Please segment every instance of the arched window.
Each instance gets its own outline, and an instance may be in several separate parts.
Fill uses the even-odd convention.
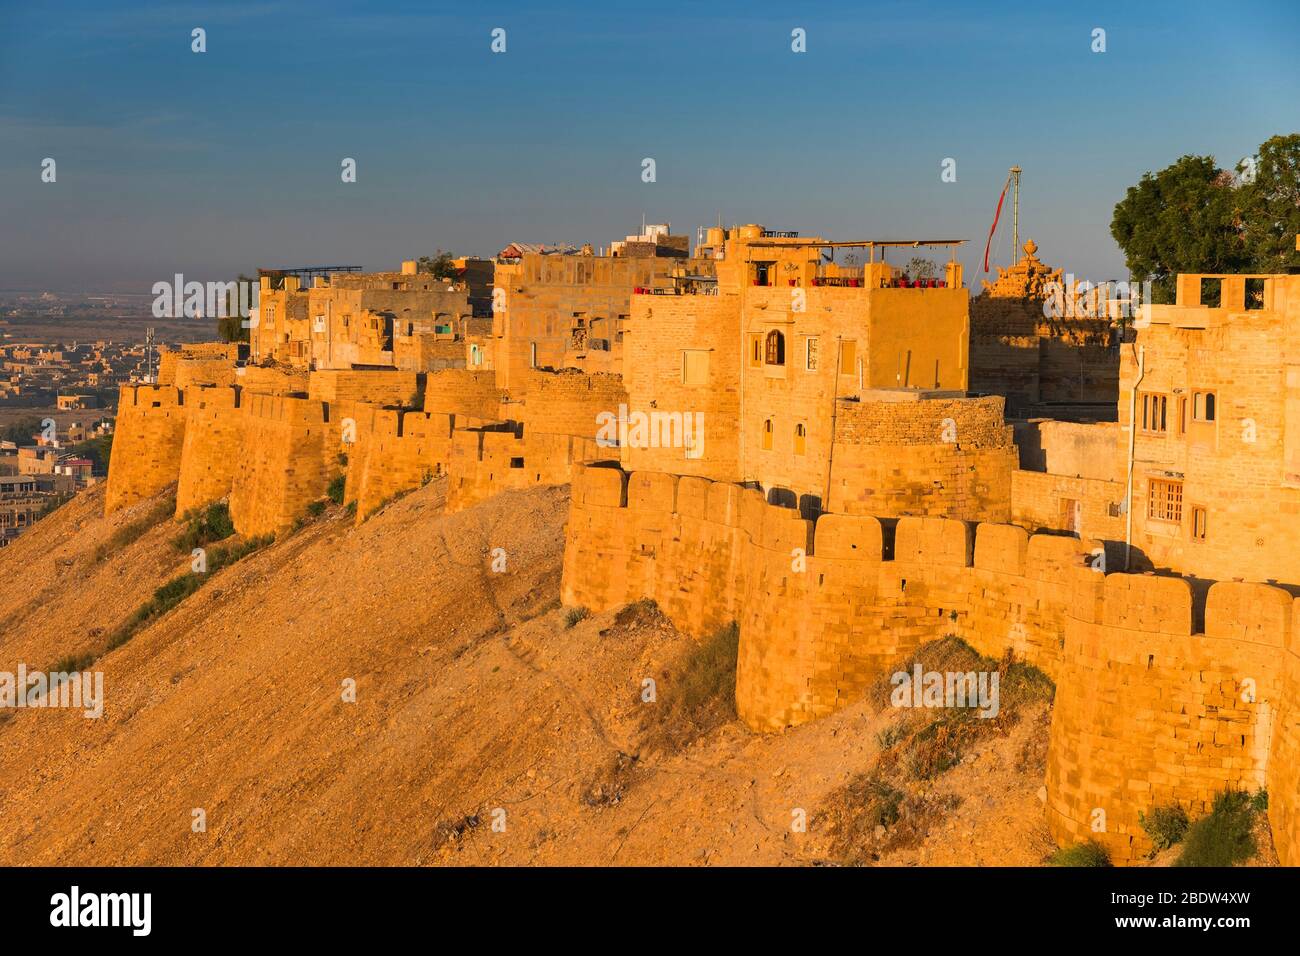
[[[1208,391],[1203,392],[1199,391],[1193,393],[1193,421],[1210,422],[1215,421],[1216,405],[1216,397],[1214,392]]]
[[[794,436],[794,453],[797,455],[804,455],[806,448],[806,427],[802,422],[795,425]]]
[[[764,421],[762,437],[762,449],[771,451],[773,443],[773,423],[770,418]]]
[[[783,334],[777,330],[772,330],[766,336],[766,364],[783,366],[785,362],[785,347]]]

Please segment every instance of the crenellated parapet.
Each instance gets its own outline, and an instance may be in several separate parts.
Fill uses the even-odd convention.
[[[741,626],[735,702],[741,718],[755,730],[776,730],[827,715],[857,699],[918,646],[952,634],[987,656],[1013,655],[1046,671],[1057,683],[1047,777],[1049,826],[1061,843],[1097,838],[1122,863],[1149,849],[1137,814],[1173,801],[1199,814],[1223,787],[1269,788],[1280,856],[1294,860],[1297,822],[1296,773],[1300,736],[1292,597],[1270,585],[1224,582],[1208,586],[1182,578],[1104,573],[1104,555],[1097,544],[1064,535],[1030,534],[1017,526],[921,516],[882,520],[868,515],[823,514],[813,521],[766,501],[759,491],[699,478],[586,466],[576,470],[564,563],[563,600],[597,610],[651,597],[682,630],[700,636],[734,619]]]
[[[135,385],[124,387],[114,457],[106,500],[110,511],[177,485],[177,515],[226,498],[237,530],[244,535],[275,534],[295,526],[311,504],[325,497],[332,481],[344,478],[343,502],[355,503],[359,522],[392,498],[449,473],[448,507],[454,511],[506,490],[569,482],[574,464],[618,455],[594,441],[595,408],[622,394],[618,376],[570,374],[548,377],[545,402],[513,407],[522,420],[500,421],[501,395],[490,373],[453,369],[427,373],[363,370],[296,371],[274,366],[232,367],[231,384],[213,383],[205,357],[172,362],[171,377],[192,383],[187,386]]]
[[[450,475],[446,505],[447,511],[458,511],[503,492],[541,485],[570,483],[576,465],[609,456],[609,449],[603,449],[593,440],[571,435],[536,432],[513,423],[480,424],[459,428],[452,435],[449,471]]]
[[[1279,803],[1271,809],[1274,818],[1294,812],[1294,793],[1279,787],[1295,758],[1275,741],[1280,712],[1295,704],[1286,694],[1284,652],[1291,630],[1293,598],[1282,589],[1263,584],[1219,582],[1198,594],[1187,579],[1113,573],[1098,587],[1079,592],[1066,626],[1065,647],[1053,715],[1047,777],[1049,827],[1062,843],[1094,838],[1104,843],[1117,863],[1140,858],[1151,849],[1138,814],[1175,802],[1197,815],[1207,812],[1216,793],[1227,787],[1255,790],[1267,786]],[[1294,844],[1278,839],[1279,854],[1294,854]]]
[[[360,404],[356,409],[353,428],[348,430],[349,441],[345,443],[347,463],[344,500],[357,502],[357,521],[361,522],[395,495],[419,487],[436,477],[446,474],[450,465],[453,433],[457,427],[464,427],[470,420],[454,415]]]
[[[236,468],[244,443],[244,418],[241,402],[244,393],[240,388],[213,386],[191,386],[185,390],[186,422],[177,479],[177,515],[229,496],[233,484]]]

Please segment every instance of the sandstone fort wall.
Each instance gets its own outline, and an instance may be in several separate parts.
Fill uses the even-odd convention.
[[[858,697],[924,642],[954,634],[991,657],[1013,654],[1043,670],[1057,682],[1047,777],[1049,825],[1059,842],[1098,839],[1121,864],[1149,850],[1137,813],[1174,801],[1199,814],[1223,787],[1269,787],[1280,856],[1295,859],[1297,725],[1291,596],[1269,585],[1228,582],[1195,588],[1184,578],[1102,573],[1094,568],[1096,543],[1064,535],[1034,535],[1017,526],[918,516],[882,520],[868,515],[822,515],[815,523],[765,501],[759,492],[697,478],[582,466],[575,476],[562,588],[564,602],[600,610],[643,598],[654,598],[679,628],[700,636],[734,619],[742,629],[735,695],[739,714],[753,729],[773,730],[829,714]]]
[[[496,420],[499,416],[501,393],[496,385],[494,372],[488,371],[476,371],[464,369],[446,369],[427,373],[423,410],[428,413],[445,414],[461,414],[486,420]]]
[[[598,447],[593,439],[528,431],[521,435],[518,430],[502,425],[456,429],[452,436],[449,470],[450,475],[446,504],[448,513],[461,510],[500,493],[540,485],[569,483],[576,464],[608,457],[610,450]]]
[[[455,415],[385,408],[369,405],[357,406],[355,440],[347,451],[348,461],[344,500],[357,502],[357,521],[362,521],[395,495],[421,486],[433,478],[447,473],[450,465],[453,430],[458,422]]]
[[[120,390],[113,453],[110,459],[108,482],[105,497],[105,513],[109,514],[138,501],[151,497],[177,481],[187,418],[183,393],[171,385],[123,385]]]
[[[627,392],[619,375],[599,373],[587,374],[573,371],[556,373],[532,371],[527,375],[526,396],[522,417],[527,431],[577,436],[594,440],[598,429],[597,416],[606,411],[617,417],[620,406],[628,402]]]
[[[214,386],[193,386],[185,390],[186,422],[177,476],[177,516],[228,496],[232,488],[238,459],[244,441],[244,421],[240,389]]]
[[[1018,460],[1010,426],[1004,425],[1002,398],[992,397],[952,400],[839,402],[836,411],[827,510],[837,513],[894,516],[906,514],[945,515],[969,520],[1008,521],[1011,515],[1011,476]]]
[[[254,394],[247,396],[243,438],[236,461],[229,501],[231,515],[238,533],[247,536],[274,534],[292,527],[311,502],[322,498],[334,473],[341,469],[329,462],[337,457],[340,439],[337,419],[331,421],[326,404],[303,398]]]

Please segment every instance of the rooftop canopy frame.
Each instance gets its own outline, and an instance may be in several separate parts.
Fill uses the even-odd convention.
[[[878,240],[833,241],[813,239],[774,240],[754,239],[746,244],[751,248],[812,248],[833,250],[844,248],[868,248],[870,256],[869,262],[875,263],[876,248],[881,248],[882,262],[886,250],[891,247],[910,248],[941,246],[950,247],[950,261],[955,261],[957,247],[969,241],[965,239]]]

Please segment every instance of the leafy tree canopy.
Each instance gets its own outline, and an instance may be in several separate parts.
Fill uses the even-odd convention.
[[[1300,229],[1300,134],[1273,137],[1260,146],[1259,155],[1239,164],[1236,173],[1219,168],[1212,156],[1185,156],[1156,173],[1146,173],[1115,207],[1110,231],[1124,253],[1130,274],[1138,279],[1152,279],[1154,302],[1173,302],[1176,273],[1281,272],[1300,263],[1294,240]]]
[[[239,301],[236,293],[228,292],[226,298],[226,316],[217,318],[217,332],[219,340],[226,343],[250,341],[250,330],[244,326],[244,316],[239,315]],[[238,280],[239,284],[257,284],[260,280],[240,273]]]
[[[460,274],[452,262],[453,258],[451,253],[438,249],[433,257],[423,256],[418,259],[418,271],[431,273],[437,279],[455,279]]]

